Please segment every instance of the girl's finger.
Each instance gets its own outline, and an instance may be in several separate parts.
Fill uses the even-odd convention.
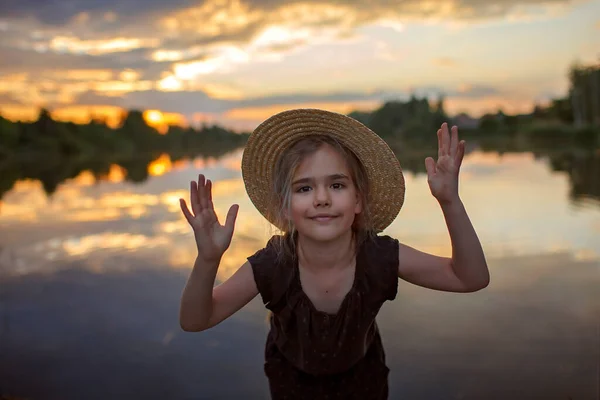
[[[207,207],[212,210],[214,210],[214,207],[212,199],[212,182],[209,178],[206,183],[207,203]]]
[[[180,198],[180,206],[183,213],[186,219],[191,226],[192,224],[193,218],[194,218],[190,212],[186,204],[184,199]]]
[[[442,148],[442,130],[440,129],[439,128],[437,132],[438,142],[438,159],[443,155]]]
[[[199,199],[201,209],[204,209],[208,207],[207,194],[206,195],[205,179],[204,175],[200,174],[199,177],[198,185]]]
[[[239,208],[239,205],[235,204],[229,208],[226,218],[226,222],[225,225],[229,231],[233,232],[234,231],[235,223]]]
[[[447,155],[449,154],[450,144],[450,140],[447,123],[443,123],[442,126],[442,153],[443,155]]]
[[[197,183],[195,181],[191,181],[190,186],[190,201],[194,215],[198,215],[201,210],[199,202]]]
[[[431,179],[435,174],[435,166],[436,164],[432,157],[427,157],[425,160],[425,165],[428,177],[428,179]]]
[[[218,224],[219,221],[219,216],[218,218],[216,211],[215,213],[215,208],[212,201],[212,182],[209,178],[206,181],[206,197],[207,204],[206,208],[213,213],[214,216],[217,221]]]
[[[465,149],[465,141],[463,140],[462,139],[459,143],[457,152],[455,160],[455,164],[457,165],[457,168],[460,168],[462,161],[464,157]]]
[[[450,147],[449,152],[452,157],[455,157],[457,153],[459,141],[458,138],[458,127],[454,125],[451,129],[450,140]]]

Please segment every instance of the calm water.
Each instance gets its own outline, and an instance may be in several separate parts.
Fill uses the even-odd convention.
[[[114,166],[105,181],[97,182],[88,172],[63,183],[49,199],[38,181],[20,181],[2,197],[0,212],[0,396],[8,393],[33,399],[121,399],[143,398],[260,399],[268,396],[262,353],[267,330],[266,313],[258,298],[223,324],[203,333],[184,333],[177,324],[179,297],[195,257],[194,237],[179,211],[178,197],[187,197],[189,182],[200,171],[215,181],[214,196],[218,214],[223,215],[233,201],[241,205],[235,236],[217,277],[227,279],[249,255],[263,246],[271,231],[247,198],[241,179],[239,151],[218,159],[171,162],[165,156],[148,167],[151,178],[137,185],[124,180],[121,168]],[[501,155],[474,151],[467,155],[462,168],[461,195],[487,253],[492,280],[487,290],[472,294],[455,294],[432,291],[400,281],[397,300],[384,306],[378,318],[390,369],[391,399],[599,399],[600,393],[600,203],[595,196],[572,196],[582,182],[575,173],[554,172],[550,161],[525,153]],[[441,211],[429,192],[425,176],[406,172],[406,203],[398,218],[385,232],[418,249],[450,256],[450,244]]]

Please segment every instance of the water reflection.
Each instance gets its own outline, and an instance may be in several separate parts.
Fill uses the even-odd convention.
[[[593,153],[583,154],[579,154],[572,152],[566,152],[550,157],[550,162],[554,171],[559,171],[567,173],[569,177],[569,181],[571,185],[570,196],[574,201],[584,201],[588,199],[600,200],[600,150]]]
[[[267,383],[261,369],[266,330],[265,311],[258,298],[224,324],[200,335],[180,331],[177,320],[178,299],[196,254],[192,232],[179,212],[178,197],[187,197],[189,182],[200,170],[214,181],[214,200],[218,215],[224,216],[232,202],[241,205],[232,246],[225,255],[217,277],[220,282],[233,274],[247,256],[260,249],[273,231],[247,199],[240,172],[241,149],[219,157],[184,159],[161,154],[133,169],[126,164],[109,164],[101,171],[84,169],[53,185],[33,179],[14,181],[2,196],[0,219],[0,390],[33,398],[190,398],[200,393],[207,398],[267,398]],[[531,152],[512,153],[490,152],[472,148],[464,159],[460,192],[488,255],[493,284],[484,292],[466,296],[432,292],[401,282],[398,300],[385,306],[379,319],[390,369],[390,398],[460,398],[464,399],[547,398],[592,398],[597,380],[593,362],[600,357],[597,331],[600,300],[597,290],[600,280],[600,155],[596,152],[565,152],[544,156]],[[401,158],[406,174],[407,193],[402,213],[385,232],[425,251],[451,255],[447,232],[439,207],[429,192],[422,168],[424,155],[417,153]]]
[[[189,268],[195,256],[191,231],[180,213],[178,198],[188,196],[189,182],[200,169],[214,180],[214,195],[216,212],[223,217],[232,203],[241,205],[233,244],[224,261],[218,277],[224,280],[234,272],[245,257],[260,247],[273,231],[251,204],[245,192],[240,171],[241,150],[217,160],[191,160],[172,163],[164,154],[146,168],[157,173],[141,185],[118,179],[119,173],[113,172],[113,179],[99,180],[86,171],[66,182],[48,198],[42,184],[34,181],[17,182],[12,190],[4,196],[0,221],[10,234],[3,238],[3,244],[25,258],[30,270],[35,265],[43,265],[39,259],[68,259],[118,251],[167,255],[165,266]],[[582,258],[598,258],[598,207],[584,207],[581,213],[573,213],[568,201],[573,186],[572,179],[581,180],[582,173],[555,174],[544,159],[536,159],[532,153],[499,154],[471,151],[465,158],[462,171],[461,194],[489,255],[502,256],[568,250]],[[388,229],[389,233],[426,251],[447,255],[451,252],[444,223],[437,205],[430,195],[425,178],[422,174],[406,170],[407,193],[403,210],[400,215]],[[563,234],[567,227],[572,232],[567,236]],[[586,177],[593,170],[586,167]],[[591,189],[597,184],[590,179]],[[578,171],[575,166],[568,171]]]
[[[178,329],[177,306],[188,271],[163,268],[160,260],[129,255],[110,258],[114,268],[97,273],[93,267],[98,261],[98,255],[70,262],[59,272],[48,274],[43,271],[5,278],[2,286],[0,314],[3,324],[0,330],[0,384],[4,391],[33,399],[190,398],[202,393],[203,398],[268,398],[266,380],[262,373],[262,354],[267,327],[264,321],[264,309],[258,298],[229,320],[203,334],[187,334]],[[489,260],[494,280],[488,291],[466,296],[429,291],[401,282],[397,300],[384,306],[378,318],[390,369],[390,398],[517,399],[544,398],[594,398],[597,380],[596,362],[599,356],[597,328],[600,299],[597,292],[598,263],[575,261],[568,253],[517,257]]]
[[[17,163],[0,166],[0,199],[22,181],[32,180],[40,182],[46,195],[52,195],[62,183],[74,180],[82,184],[86,183],[91,184],[104,181],[115,182],[127,181],[137,183],[143,183],[151,177],[162,175],[172,170],[186,169],[191,162],[195,168],[201,169],[219,164],[233,170],[240,170],[240,158],[231,154],[238,154],[240,150],[224,154],[195,158],[165,154],[145,154],[133,159],[115,160],[101,159],[93,160],[63,159],[35,160],[22,160]],[[588,198],[600,201],[600,149],[596,150],[578,148],[537,150],[533,148],[528,150],[519,149],[506,154],[504,146],[494,142],[495,147],[490,148],[490,143],[476,143],[468,153],[474,150],[496,155],[513,154],[532,154],[538,159],[547,159],[553,171],[566,173],[572,186],[570,197],[575,201]],[[425,173],[424,158],[434,153],[436,149],[427,147],[419,148],[395,148],[404,171],[416,174]]]

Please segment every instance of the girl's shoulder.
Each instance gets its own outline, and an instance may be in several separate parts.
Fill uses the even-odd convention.
[[[372,295],[383,300],[392,300],[396,297],[398,286],[399,246],[399,240],[386,235],[377,235],[366,240],[363,245],[363,249],[360,261],[364,263],[365,277],[369,283],[369,287],[373,289]]]
[[[247,258],[252,264],[252,259],[255,262],[266,260],[275,256],[277,256],[279,248],[281,244],[282,236],[278,235],[273,235],[268,241],[264,247],[256,251],[256,252]]]
[[[285,237],[280,235],[275,235],[270,238],[265,247],[257,251],[252,255],[247,258],[251,265],[256,285],[263,300],[264,304],[268,305],[275,297],[279,297],[280,291],[288,286],[293,276],[292,274],[293,270],[290,265],[285,265],[285,261],[283,255],[283,249]]]
[[[368,254],[370,260],[393,261],[398,259],[399,247],[399,241],[396,239],[387,235],[375,235],[366,239],[363,244],[363,251]]]

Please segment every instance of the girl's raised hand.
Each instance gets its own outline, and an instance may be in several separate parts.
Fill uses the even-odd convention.
[[[207,262],[218,262],[223,254],[230,245],[233,233],[239,206],[235,204],[231,206],[227,214],[225,224],[221,225],[215,212],[212,200],[212,182],[205,179],[204,175],[200,174],[198,182],[192,181],[190,189],[190,200],[192,208],[191,213],[184,199],[180,199],[180,205],[183,213],[186,219],[192,228],[194,233],[198,251],[198,256]]]
[[[463,159],[465,148],[465,141],[458,138],[458,128],[454,125],[449,132],[447,123],[443,123],[441,127],[437,132],[438,142],[438,158],[437,162],[431,157],[426,157],[425,162],[428,178],[428,182],[432,195],[441,203],[449,203],[458,199],[458,180],[459,170]]]

